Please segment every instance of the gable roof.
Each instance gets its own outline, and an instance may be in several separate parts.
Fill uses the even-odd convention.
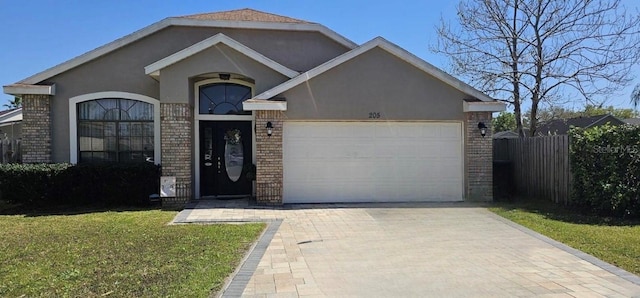
[[[205,20],[215,20],[238,21],[267,22],[290,23],[312,23],[306,21],[289,17],[268,13],[247,8],[235,10],[210,13],[195,14],[179,17],[182,18]]]
[[[259,53],[239,42],[221,33],[220,33],[202,41],[151,64],[145,67],[145,74],[156,77],[160,75],[160,70],[203,51],[219,44],[223,44],[268,67],[290,78],[296,77],[299,73],[288,68]]]
[[[629,119],[624,119],[623,121],[628,124],[633,125],[640,125],[640,118],[627,118]]]
[[[493,134],[493,139],[506,139],[515,138],[519,138],[519,134],[513,131],[502,131]]]
[[[30,85],[37,84],[52,77],[114,51],[170,26],[218,27],[223,28],[252,29],[293,31],[306,31],[319,32],[338,43],[350,49],[356,48],[357,44],[322,25],[315,23],[311,23],[298,20],[298,22],[281,22],[287,19],[296,20],[284,17],[276,18],[279,16],[252,10],[238,10],[217,13],[196,15],[179,17],[170,17],[139,30],[60,64],[24,79],[16,83]],[[271,18],[271,22],[266,20]]]
[[[544,122],[537,128],[535,134],[538,135],[566,135],[571,127],[587,128],[602,125],[609,123],[613,125],[620,125],[625,124],[625,122],[609,114],[600,115],[587,117],[580,117],[565,119],[556,119]]]
[[[382,49],[442,81],[447,84],[460,91],[476,98],[484,102],[495,102],[495,100],[487,95],[443,71],[394,44],[381,37],[377,37],[362,45],[314,68],[296,77],[258,95],[253,99],[262,100],[267,100],[305,82],[335,67],[353,59],[364,53],[376,48]]]
[[[18,109],[20,108],[12,108],[10,109],[0,111],[0,117],[2,117],[2,116]]]
[[[8,125],[8,124],[17,122],[22,121],[22,108],[12,108],[14,109],[3,110],[5,111],[0,111],[0,126]]]

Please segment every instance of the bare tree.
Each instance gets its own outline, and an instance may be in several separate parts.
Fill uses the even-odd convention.
[[[538,120],[537,114],[540,103],[554,105],[579,100],[592,103],[628,85],[632,81],[631,66],[640,61],[640,18],[637,12],[631,16],[617,0],[467,0],[460,3],[457,10],[458,24],[453,26],[443,20],[437,29],[440,41],[431,48],[434,52],[447,55],[451,62],[453,73],[466,79],[477,88],[514,106],[517,129],[520,135],[524,137],[522,104],[530,100],[529,121],[530,135],[534,135]]]
[[[631,101],[635,108],[637,109],[640,104],[640,84],[636,85],[631,95]]]

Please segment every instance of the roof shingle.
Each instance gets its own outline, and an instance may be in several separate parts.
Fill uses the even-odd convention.
[[[580,117],[565,119],[556,119],[547,121],[540,124],[536,131],[536,135],[563,135],[567,134],[571,127],[588,128],[594,126],[599,126],[608,123],[612,125],[621,125],[625,123],[623,121],[609,114],[602,114],[604,115],[599,115],[587,117]]]
[[[203,20],[233,21],[242,21],[265,22],[292,23],[303,23],[310,24],[311,22],[278,15],[259,11],[247,8],[236,10],[208,13],[190,15],[178,17],[183,18]]]

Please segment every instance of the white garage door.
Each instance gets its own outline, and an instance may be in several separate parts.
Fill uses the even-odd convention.
[[[455,201],[463,201],[463,158],[462,123],[366,122],[285,122],[283,144],[284,188],[283,203],[355,202]]]

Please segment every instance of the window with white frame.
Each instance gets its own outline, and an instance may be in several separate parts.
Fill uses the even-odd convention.
[[[78,162],[82,163],[89,162],[116,162],[123,163],[153,161],[154,155],[154,105],[149,103],[137,100],[120,98],[102,98],[77,103],[77,116]]]
[[[220,83],[216,83],[205,85],[199,87],[199,114],[232,115],[251,115],[251,111],[244,111],[242,107],[242,102],[252,97],[252,88],[246,85],[234,83]]]

